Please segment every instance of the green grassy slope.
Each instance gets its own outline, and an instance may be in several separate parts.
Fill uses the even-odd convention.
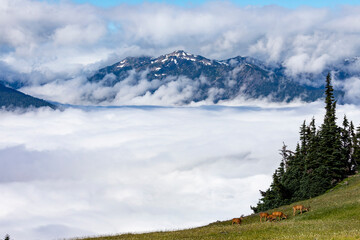
[[[213,223],[206,226],[197,228],[177,231],[165,232],[157,232],[141,234],[125,234],[114,236],[108,236],[92,238],[88,238],[85,240],[103,240],[162,239],[234,239],[287,239],[291,240],[306,239],[318,240],[341,239],[353,239],[360,240],[360,174],[348,178],[326,193],[318,197],[279,208],[274,210],[282,211],[288,215],[288,219],[276,222],[266,222],[260,223],[258,214],[247,216],[243,221],[241,225],[231,225],[231,220]],[[302,214],[298,214],[294,217],[292,211],[292,206],[296,204],[311,205],[311,211]],[[268,213],[274,212],[271,209]]]

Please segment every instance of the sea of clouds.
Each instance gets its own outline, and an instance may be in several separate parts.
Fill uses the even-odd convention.
[[[306,118],[309,122],[314,115],[319,122],[325,112],[322,103],[284,105],[278,106],[263,99],[250,102],[261,107],[239,107],[251,103],[242,97],[221,104],[237,106],[233,107],[210,106],[202,107],[191,104],[187,107],[147,107],[134,105],[179,105],[198,90],[196,86],[205,79],[167,79],[167,83],[154,92],[159,83],[142,78],[135,85],[133,75],[111,88],[88,82],[86,78],[100,68],[116,62],[128,56],[150,55],[155,57],[180,49],[214,59],[225,59],[238,55],[255,57],[270,64],[283,63],[291,76],[298,74],[318,74],[327,67],[360,54],[360,17],[360,6],[343,6],[335,9],[305,7],[290,9],[275,6],[255,7],[239,7],[230,3],[211,2],[190,8],[163,4],[148,3],[104,8],[64,1],[2,0],[0,4],[0,81],[11,83],[18,82],[22,91],[45,99],[67,104],[89,105],[107,96],[113,96],[112,100],[102,105],[133,105],[129,107],[88,107],[57,110],[42,109],[25,112],[0,112],[0,235],[8,234],[15,239],[40,240],[103,234],[174,229],[198,226],[251,213],[249,206],[257,203],[260,189],[265,190],[271,182],[271,176],[281,159],[278,152],[284,141],[293,150],[298,140],[299,127]],[[345,89],[348,102],[360,103],[360,79],[350,78],[341,83],[334,82],[336,87]],[[338,106],[339,122],[345,113],[358,127],[360,123],[360,111],[356,105]],[[357,71],[358,60],[351,67]],[[205,101],[196,105],[212,103]]]
[[[187,84],[190,89],[183,94],[190,93],[196,89],[196,81],[188,83],[181,77],[180,82],[165,86],[165,91],[158,91],[153,97],[150,93],[154,83],[150,83],[145,79],[137,86],[128,85],[121,89],[131,88],[130,94],[126,96],[117,88],[111,89],[87,82],[87,77],[100,68],[119,61],[128,56],[150,55],[155,57],[181,49],[213,59],[225,59],[239,55],[255,57],[269,64],[283,63],[289,76],[295,76],[299,74],[319,74],[324,70],[343,62],[344,59],[360,56],[360,7],[356,6],[339,6],[335,8],[325,8],[299,7],[295,9],[289,9],[275,5],[260,7],[251,6],[241,7],[225,1],[214,1],[190,7],[184,7],[158,3],[146,3],[134,5],[123,4],[109,8],[102,8],[87,4],[76,4],[66,1],[3,0],[0,5],[0,67],[1,73],[0,80],[7,82],[20,81],[26,85],[21,90],[39,97],[63,103],[76,104],[87,104],[91,99],[94,104],[106,94],[114,95],[113,101],[104,104],[111,105],[141,103],[146,102],[149,97],[149,104],[157,104],[158,100],[163,98],[162,105],[178,105],[179,99],[168,98],[169,92],[176,92],[178,85]],[[346,90],[345,98],[348,102],[359,104],[360,89],[353,86],[359,86],[360,78],[349,78],[336,87]],[[350,67],[358,72],[360,61],[354,61]],[[149,92],[150,96],[136,95],[132,98],[131,94]],[[315,78],[318,83],[325,80]]]
[[[237,107],[138,107],[67,109],[63,111],[46,109],[24,112],[0,112],[0,192],[0,234],[8,233],[14,239],[41,240],[131,232],[179,229],[204,225],[219,220],[224,220],[251,213],[250,206],[258,203],[260,189],[265,190],[271,182],[271,176],[280,161],[279,150],[284,142],[293,150],[298,140],[299,127],[306,118],[309,122],[314,115],[319,122],[324,112],[323,103],[315,103],[303,106],[279,108]],[[355,105],[340,106],[338,113],[340,122],[344,113],[358,126],[360,122],[360,111]]]

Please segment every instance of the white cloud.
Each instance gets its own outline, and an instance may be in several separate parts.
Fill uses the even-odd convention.
[[[344,97],[346,101],[351,102],[355,104],[359,104],[360,102],[360,79],[356,77],[354,77],[347,79],[342,83],[340,84],[343,84],[343,87],[345,91],[345,95]]]
[[[133,70],[131,70],[128,77],[112,86],[107,86],[103,82],[110,81],[116,77],[112,74],[108,74],[100,82],[88,82],[86,77],[79,77],[68,80],[58,80],[39,86],[39,85],[23,87],[21,90],[31,95],[53,101],[69,104],[90,105],[95,103],[99,105],[161,105],[166,106],[183,105],[190,102],[193,98],[197,96],[201,90],[201,84],[205,84],[207,80],[202,76],[196,79],[192,79],[182,76],[178,77],[170,76],[160,80],[159,79],[149,80],[146,77],[149,71],[144,71],[137,73]],[[210,104],[212,104],[213,97],[222,90],[216,89],[211,89],[209,99],[205,100]]]
[[[222,59],[242,55],[250,55],[266,61],[275,61],[284,62],[289,74],[306,73],[317,73],[326,67],[347,57],[360,55],[359,29],[357,25],[360,7],[343,7],[337,10],[305,7],[294,9],[288,9],[274,6],[256,7],[239,7],[230,3],[211,2],[192,8],[187,8],[163,4],[147,3],[136,5],[123,5],[105,10],[89,5],[78,5],[67,2],[52,3],[22,0],[6,0],[1,3],[0,44],[4,46],[0,59],[22,72],[30,72],[34,71],[64,73],[79,73],[79,69],[90,66],[89,64],[106,64],[109,60],[116,61],[130,55],[134,56],[146,54],[156,56],[181,48],[211,58]],[[50,77],[48,81],[55,80]]]
[[[184,108],[128,107],[106,109],[51,111],[45,109],[24,113],[0,112],[0,163],[0,187],[2,194],[0,201],[0,232],[7,232],[15,239],[45,239],[125,232],[173,229],[203,225],[216,220],[224,220],[251,212],[249,206],[255,205],[259,197],[258,190],[267,188],[274,170],[278,165],[280,158],[278,152],[284,140],[293,150],[298,140],[298,129],[304,119],[310,120],[315,114],[316,119],[322,119],[323,104],[315,103],[304,107],[265,109],[242,107],[196,107]],[[339,108],[338,113],[340,121],[344,112],[357,126],[360,121],[360,111],[351,105]]]
[[[62,45],[69,44],[74,45],[76,44],[93,43],[97,42],[100,38],[100,37],[104,35],[106,29],[101,25],[80,26],[76,25],[68,25],[62,28],[58,29],[57,29],[53,36],[55,45],[56,44]]]

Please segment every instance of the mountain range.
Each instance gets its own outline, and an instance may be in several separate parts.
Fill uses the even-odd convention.
[[[186,83],[176,87],[179,93],[186,91],[188,86],[191,86],[193,94],[184,99],[180,104],[185,104],[207,100],[213,103],[217,103],[223,100],[231,100],[238,97],[242,97],[246,99],[253,99],[266,98],[272,101],[279,102],[285,101],[289,102],[295,99],[299,99],[309,102],[323,97],[324,88],[302,84],[295,79],[289,78],[285,73],[285,68],[280,65],[275,67],[266,64],[256,59],[248,57],[236,57],[220,61],[208,59],[199,55],[194,55],[180,50],[155,58],[149,56],[133,57],[128,57],[110,66],[105,67],[99,70],[92,76],[87,79],[92,83],[97,83],[109,87],[114,87],[115,85],[131,78],[130,84],[136,85],[144,78],[153,83],[150,88],[139,94],[153,94],[162,87],[181,80],[183,78],[187,79]],[[343,91],[336,91],[335,94],[339,99],[343,95]],[[340,73],[345,77],[350,74]],[[108,96],[108,100],[116,96]]]
[[[324,96],[323,86],[327,73],[331,71],[336,79],[341,81],[353,77],[360,77],[360,72],[356,67],[360,61],[359,58],[347,59],[340,63],[329,67],[319,74],[298,74],[294,76],[287,74],[287,68],[281,64],[271,65],[254,58],[238,56],[224,60],[212,60],[199,55],[190,54],[182,50],[178,50],[155,58],[150,56],[128,57],[109,66],[104,67],[87,76],[87,84],[91,84],[96,91],[100,89],[107,89],[107,91],[99,91],[95,94],[91,92],[83,94],[81,98],[94,105],[123,105],[132,104],[131,98],[144,98],[140,105],[152,104],[145,101],[156,95],[158,105],[168,105],[169,94],[174,100],[169,104],[184,105],[194,102],[202,102],[210,104],[237,99],[265,99],[275,102],[288,102],[298,99],[307,102],[314,101]],[[7,84],[3,79],[1,83],[6,84],[0,86],[0,106],[49,106],[53,108],[53,105],[40,99],[32,98],[15,89],[31,85],[31,81],[22,80],[17,81],[13,80]],[[336,89],[334,94],[340,103],[344,102],[343,97],[345,93],[340,89]],[[127,99],[119,97],[119,92],[125,93]],[[132,93],[127,95],[126,90]],[[9,86],[15,88],[10,90]]]

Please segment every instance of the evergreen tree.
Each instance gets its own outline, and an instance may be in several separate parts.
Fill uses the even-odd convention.
[[[355,154],[356,151],[358,151],[358,139],[357,141],[354,125],[352,121],[350,122],[349,133],[351,141],[351,146],[352,146],[350,155],[350,159],[348,165],[349,170],[350,168],[349,175],[352,175],[356,173],[357,167],[357,162]]]
[[[288,167],[288,163],[292,160],[291,159],[293,152],[287,150],[287,146],[283,142],[283,146],[279,153],[282,157],[279,168],[275,171],[273,175],[273,179],[269,189],[265,191],[260,191],[261,197],[256,207],[250,206],[251,209],[256,213],[268,210],[266,209],[277,207],[289,203],[290,195],[289,197],[289,192],[283,184],[284,177]]]
[[[299,192],[300,186],[300,182],[303,174],[304,168],[304,157],[301,153],[301,149],[300,144],[297,144],[297,146],[293,157],[291,157],[289,163],[288,161],[288,166],[287,170],[284,175],[283,185],[287,190],[291,201],[297,200],[301,200],[298,194]]]
[[[268,189],[264,192],[260,190],[260,193],[262,197],[259,201],[256,207],[250,206],[251,209],[256,213],[263,211],[265,211],[270,208],[275,208],[288,203],[285,198],[284,194],[286,194],[285,188],[284,187],[281,182],[279,176],[277,169],[273,175],[273,180],[271,184],[269,189]]]
[[[360,163],[360,126],[356,129],[356,133],[354,134],[353,135],[353,172],[356,173],[358,169],[358,163]]]
[[[319,158],[319,136],[316,130],[315,119],[313,118],[308,128],[309,130],[309,138],[307,154],[305,157],[304,167],[304,171],[300,182],[299,197],[302,199],[310,198],[319,194],[317,190],[319,186],[315,186],[318,179],[318,169],[320,165]]]
[[[283,182],[284,174],[288,167],[289,162],[291,159],[294,153],[291,151],[287,149],[287,145],[284,143],[283,142],[283,146],[281,150],[279,150],[280,152],[281,157],[282,157],[281,161],[280,166],[278,169],[278,171],[281,177],[281,181]]]
[[[274,200],[275,198],[274,193],[270,188],[265,191],[262,191],[260,190],[261,197],[258,203],[257,202],[257,206],[250,206],[251,209],[256,213],[268,210],[269,209],[273,208],[274,204]]]
[[[256,207],[251,207],[255,213],[300,200],[306,199],[320,195],[350,174],[356,173],[357,168],[357,164],[360,160],[360,125],[357,129],[355,134],[353,123],[344,116],[342,127],[338,127],[336,123],[336,102],[334,98],[330,74],[328,74],[326,79],[325,102],[325,112],[324,121],[319,130],[316,129],[314,117],[309,125],[304,121],[300,128],[300,141],[297,145],[295,152],[288,151],[285,143],[280,151],[282,158],[279,167],[273,175],[273,180],[268,190],[264,192],[260,191],[262,197]]]
[[[346,168],[346,174],[349,175],[351,174],[352,170],[353,146],[352,137],[351,139],[352,131],[351,126],[348,121],[345,114],[343,121],[343,125],[341,129],[341,134],[342,154],[342,159],[344,160]]]
[[[325,100],[326,106],[325,105],[326,113],[324,118],[324,122],[321,127],[320,134],[320,143],[319,148],[320,154],[321,172],[324,182],[320,185],[324,186],[328,186],[324,189],[319,189],[320,192],[326,190],[331,187],[339,181],[344,178],[346,166],[345,162],[342,157],[341,144],[340,128],[336,125],[336,102],[333,95],[333,88],[331,84],[331,78],[329,73],[326,80],[326,90],[325,92],[326,96]]]
[[[301,127],[300,128],[300,140],[301,144],[300,153],[303,157],[306,156],[307,152],[309,136],[308,138],[308,129],[306,125],[306,123],[305,119]]]
[[[286,178],[285,174],[289,167],[289,164],[291,161],[294,153],[292,151],[288,150],[284,142],[281,150],[279,150],[282,158],[279,167],[275,173],[276,173],[276,178],[277,183],[274,185],[274,189],[278,192],[280,201],[284,204],[290,200],[292,195],[290,190],[286,187],[284,183]]]

